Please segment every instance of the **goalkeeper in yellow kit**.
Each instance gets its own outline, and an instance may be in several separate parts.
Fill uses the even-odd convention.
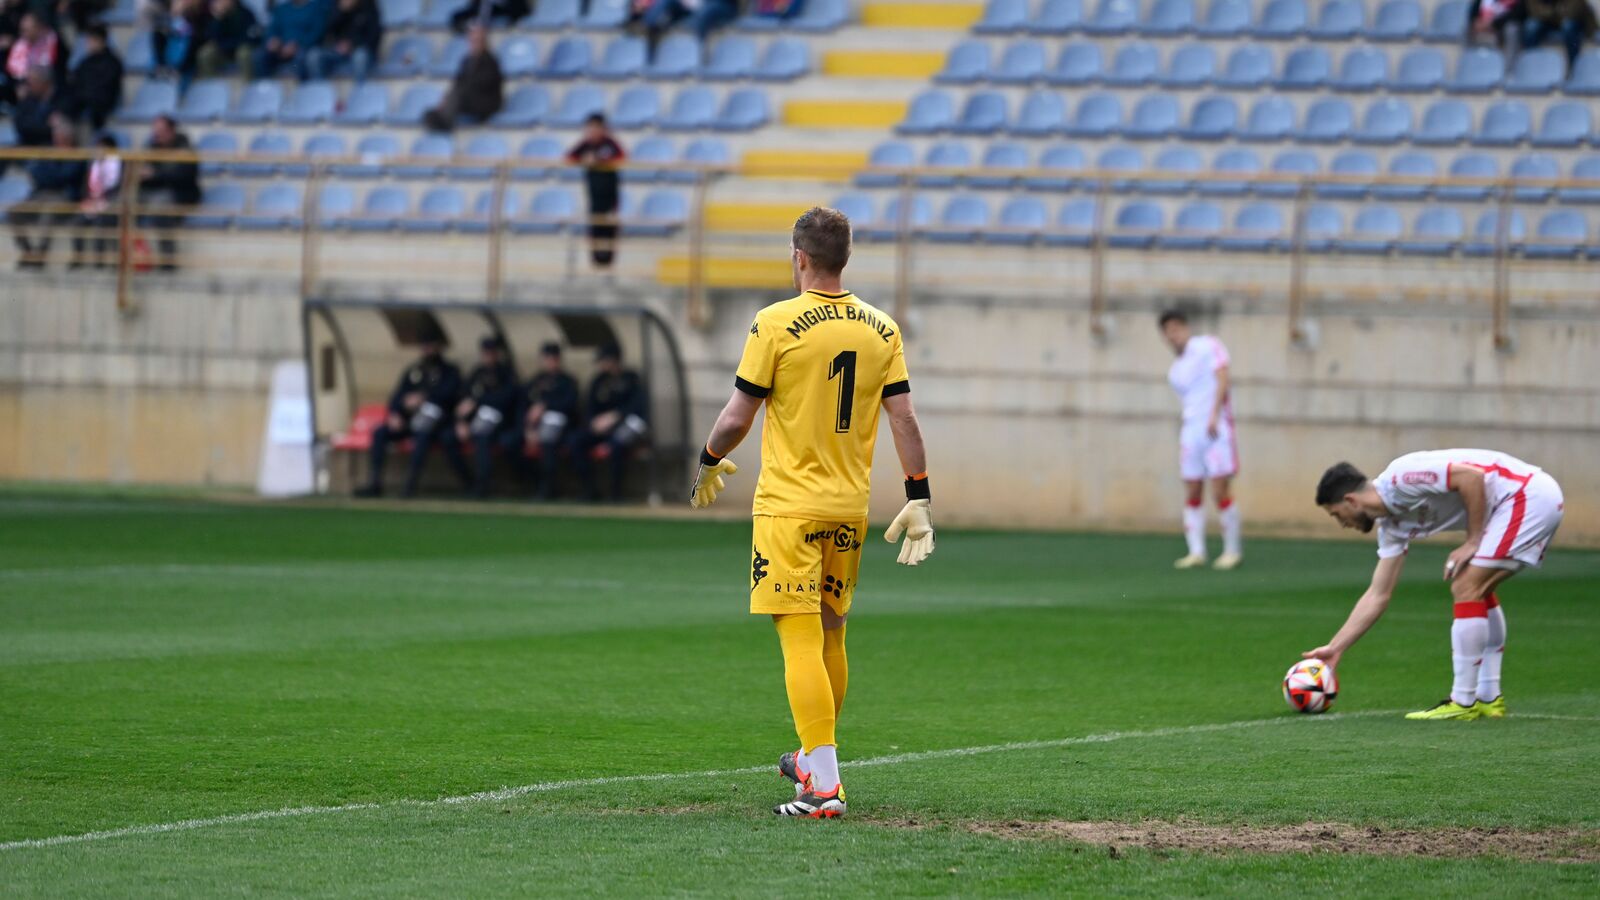
[[[907,502],[884,536],[891,542],[906,536],[897,561],[910,566],[920,564],[934,549],[924,445],[912,404],[900,332],[894,320],[842,288],[841,275],[851,253],[850,221],[836,210],[818,207],[806,211],[794,225],[791,252],[796,297],[762,309],[752,323],[729,402],[719,416],[704,449],[691,496],[693,507],[709,506],[737,467],[727,457],[747,434],[763,401],[768,407],[762,438],[762,468],[755,495],[750,581],[750,612],[773,616],[784,657],[786,688],[801,748],[780,757],[779,771],[796,784],[796,798],[773,809],[778,815],[833,819],[846,810],[836,751],[835,726],[847,689],[846,624],[859,571],[880,405],[887,413],[905,479]]]

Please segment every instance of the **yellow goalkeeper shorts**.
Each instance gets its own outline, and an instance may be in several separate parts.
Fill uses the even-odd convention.
[[[754,518],[750,583],[750,612],[756,614],[820,613],[820,604],[825,601],[840,617],[848,613],[859,573],[862,544],[867,526],[865,519],[848,522],[820,521],[759,515]]]

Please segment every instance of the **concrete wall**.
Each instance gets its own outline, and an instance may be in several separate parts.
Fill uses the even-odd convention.
[[[1600,544],[1600,486],[1600,317],[1592,305],[1518,309],[1514,353],[1493,350],[1486,308],[1446,304],[1323,303],[1311,311],[1318,338],[1310,349],[1290,344],[1281,303],[1253,298],[1202,302],[1198,328],[1220,334],[1233,354],[1242,466],[1237,492],[1249,523],[1325,535],[1329,526],[1309,501],[1316,478],[1326,464],[1345,458],[1374,471],[1406,449],[1485,445],[1515,453],[1549,469],[1564,483],[1569,501],[1562,543]],[[1176,404],[1164,381],[1171,354],[1155,335],[1152,300],[1113,305],[1106,341],[1091,337],[1087,312],[1074,301],[994,300],[948,295],[918,296],[906,325],[914,394],[928,437],[940,522],[1022,527],[1171,527],[1177,517]],[[0,299],[0,478],[239,485],[254,481],[271,364],[301,353],[298,302],[288,281],[233,283],[203,277],[143,282],[137,314],[116,313],[105,280],[66,277],[10,280],[16,288]],[[678,330],[689,365],[696,432],[706,430],[731,388],[731,374],[753,312],[774,297],[742,292],[714,298],[715,325],[707,331]],[[874,515],[887,518],[899,505],[899,472],[885,428],[879,445]],[[593,302],[647,302],[672,322],[683,322],[681,297],[625,297],[610,289],[587,295]],[[747,503],[757,465],[754,443],[735,455],[746,469],[731,487],[730,506]]]

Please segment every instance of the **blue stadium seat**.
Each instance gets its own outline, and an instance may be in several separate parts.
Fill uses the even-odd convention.
[[[1258,38],[1281,40],[1293,39],[1300,36],[1309,27],[1309,16],[1303,0],[1272,0],[1265,7],[1253,33]]]
[[[1169,59],[1168,67],[1158,81],[1162,86],[1170,88],[1194,88],[1206,85],[1215,77],[1217,64],[1215,49],[1208,43],[1190,43],[1179,46]]]
[[[910,168],[915,165],[915,153],[910,145],[902,141],[887,141],[877,145],[870,151],[868,159],[868,169],[901,169]],[[899,185],[903,179],[898,174],[882,172],[864,171],[857,175],[855,181],[859,187],[891,187]]]
[[[518,148],[516,164],[512,172],[513,177],[522,180],[539,180],[549,177],[564,165],[566,149],[558,138],[548,135],[536,135],[526,139]]]
[[[1033,34],[1060,35],[1084,29],[1083,0],[1044,0],[1039,12],[1026,28]]]
[[[1566,60],[1561,50],[1546,47],[1527,50],[1519,54],[1505,81],[1504,90],[1510,93],[1533,94],[1548,94],[1557,90],[1564,80],[1566,72]]]
[[[540,190],[532,195],[526,215],[520,215],[511,222],[512,232],[526,234],[556,234],[565,230],[576,222],[578,215],[578,202],[574,191],[564,187],[554,187]]]
[[[410,203],[406,189],[391,185],[381,185],[368,191],[361,205],[360,211],[351,217],[346,224],[351,231],[368,232],[388,231],[394,228],[402,217],[409,215]]]
[[[645,76],[654,80],[677,80],[695,77],[700,70],[702,49],[698,40],[690,34],[668,34],[657,47],[654,57],[644,67]],[[750,42],[749,37],[731,36],[723,39]]]
[[[401,220],[397,223],[402,231],[414,233],[440,233],[450,230],[467,214],[467,203],[464,193],[459,187],[452,185],[443,185],[430,188],[419,201],[415,217]]]
[[[981,34],[1011,34],[1020,31],[1027,24],[1029,16],[1029,5],[1027,0],[988,0],[979,21],[974,25],[974,32]]]
[[[1521,101],[1503,99],[1492,104],[1486,109],[1478,132],[1473,138],[1473,144],[1488,146],[1509,146],[1518,144],[1528,139],[1531,131],[1531,114],[1527,105]]]
[[[1098,204],[1093,198],[1074,198],[1061,205],[1052,227],[1044,233],[1043,240],[1047,245],[1087,247],[1094,242],[1097,226]]]
[[[1116,35],[1125,34],[1130,31],[1138,24],[1140,16],[1140,0],[1098,0],[1094,13],[1083,25],[1084,31],[1096,35]]]
[[[1046,52],[1043,44],[1036,40],[1016,41],[1007,46],[998,63],[990,74],[990,80],[1003,84],[1027,84],[1042,79],[1046,70],[1047,62]]]
[[[1462,41],[1467,20],[1469,0],[1445,0],[1433,7],[1427,28],[1422,37],[1429,42],[1458,44]]]
[[[911,102],[905,119],[897,128],[899,132],[910,134],[930,134],[948,130],[955,124],[955,109],[954,102],[950,94],[944,91],[930,90],[917,95]]]
[[[1248,0],[1211,0],[1204,18],[1197,27],[1198,34],[1212,38],[1235,38],[1243,35],[1250,29],[1253,17],[1252,5]]]
[[[1410,233],[1402,238],[1397,245],[1400,252],[1417,255],[1450,255],[1465,237],[1465,226],[1460,214],[1455,209],[1448,207],[1428,207],[1418,213],[1413,223]]]
[[[548,92],[541,84],[524,84],[517,87],[507,95],[501,110],[490,121],[490,125],[501,128],[529,128],[540,124],[550,112],[550,98]]]
[[[871,227],[875,221],[875,210],[873,201],[868,195],[860,193],[847,193],[835,197],[831,204],[832,208],[844,214],[851,224],[853,229],[859,229]]]
[[[194,82],[182,99],[176,110],[176,117],[179,122],[186,124],[202,124],[214,122],[224,114],[230,102],[229,80],[224,79],[203,79]],[[141,94],[145,85],[141,85]]]
[[[1445,89],[1455,93],[1487,93],[1499,87],[1504,78],[1505,70],[1504,59],[1498,50],[1484,47],[1465,48],[1458,56],[1454,76],[1445,83]]]
[[[1095,168],[1101,172],[1118,173],[1136,173],[1144,171],[1146,167],[1141,151],[1134,147],[1123,145],[1113,145],[1103,150],[1095,159]],[[1135,186],[1133,179],[1121,178],[1113,178],[1108,182],[1111,190],[1120,192],[1129,190]]]
[[[1107,242],[1110,247],[1143,249],[1151,246],[1164,227],[1164,215],[1161,207],[1155,203],[1140,200],[1125,203],[1117,210]]]
[[[292,170],[303,171],[303,166],[281,162],[295,156],[293,141],[287,133],[278,131],[259,131],[252,136],[247,147],[247,155],[254,157],[267,157],[280,160],[276,162],[251,162],[234,164],[233,171],[236,175],[252,177],[263,177]]]
[[[1502,218],[1502,210],[1490,209],[1480,214],[1473,231],[1472,238],[1461,245],[1462,254],[1473,256],[1493,256],[1502,245],[1511,253],[1521,249],[1527,233],[1526,221],[1521,211],[1511,210]]]
[[[885,207],[883,215],[867,228],[857,230],[868,240],[890,241],[896,239],[903,229],[912,232],[921,231],[934,221],[934,214],[931,200],[926,195],[918,194],[911,198],[911,205],[902,212],[903,201],[900,196],[892,197]]]
[[[432,43],[427,37],[419,35],[403,35],[387,42],[387,47],[377,68],[377,75],[386,78],[409,78],[418,76],[425,72],[431,60],[432,52]]]
[[[1499,166],[1494,157],[1481,153],[1466,153],[1456,157],[1449,166],[1448,173],[1452,179],[1497,179],[1499,175]],[[1475,185],[1443,185],[1436,189],[1437,196],[1442,200],[1469,202],[1481,202],[1489,197],[1491,188],[1488,184]]]
[[[1304,124],[1294,133],[1297,140],[1310,143],[1336,143],[1345,139],[1354,127],[1354,113],[1348,101],[1338,97],[1324,97],[1314,102],[1308,107]]]
[[[1576,257],[1582,253],[1588,240],[1588,224],[1583,214],[1577,210],[1563,209],[1546,213],[1540,221],[1536,233],[1536,240],[1527,242],[1523,249],[1523,254],[1530,258],[1552,259]]]
[[[1186,34],[1193,30],[1195,26],[1196,14],[1193,0],[1155,0],[1154,6],[1139,28],[1142,33],[1155,36],[1171,37]]]
[[[139,86],[132,99],[116,111],[115,120],[121,122],[149,122],[159,115],[171,115],[178,109],[178,97],[177,86],[174,82],[146,80]]]
[[[212,229],[226,229],[246,207],[246,192],[239,184],[205,184],[199,209],[190,214],[185,224],[190,227]]]
[[[750,78],[756,67],[757,49],[755,41],[746,35],[725,35],[712,45],[710,55],[701,73],[701,79],[720,81]]]
[[[1271,51],[1262,46],[1246,43],[1238,46],[1230,53],[1223,72],[1216,80],[1217,84],[1222,87],[1248,90],[1263,87],[1273,75],[1273,59]]]
[[[1278,181],[1258,184],[1255,192],[1261,196],[1287,198],[1295,196],[1300,193],[1300,183],[1321,172],[1321,165],[1316,155],[1308,151],[1295,149],[1290,149],[1279,152],[1274,158],[1269,168],[1274,175],[1295,177],[1296,181]]]
[[[1310,37],[1316,40],[1345,41],[1354,38],[1365,26],[1365,14],[1363,5],[1357,0],[1327,0],[1321,6],[1316,22],[1307,30]]]
[[[387,29],[407,29],[418,25],[423,13],[423,5],[421,0],[382,0],[379,4],[380,19]]]
[[[496,191],[492,188],[485,188],[479,192],[475,199],[470,212],[457,221],[456,226],[462,232],[481,234],[490,233]],[[521,196],[514,190],[508,189],[501,196],[501,223],[509,223],[515,218],[522,205]]]
[[[1249,148],[1236,147],[1222,150],[1212,160],[1209,171],[1213,174],[1225,174],[1247,176],[1252,176],[1261,172],[1262,164],[1257,154]],[[1198,183],[1197,190],[1201,195],[1214,196],[1240,196],[1250,191],[1250,186],[1246,181],[1218,180],[1209,179]]]
[[[1238,125],[1239,115],[1238,107],[1232,96],[1225,95],[1203,97],[1191,109],[1188,125],[1180,130],[1180,135],[1189,140],[1222,140],[1231,137]]]
[[[1052,135],[1058,133],[1066,122],[1066,105],[1061,93],[1053,90],[1040,90],[1031,92],[1025,97],[1018,114],[1010,129],[1013,134],[1032,136]]]
[[[377,177],[383,173],[386,161],[401,155],[401,147],[398,137],[389,133],[375,133],[362,136],[356,145],[354,154],[361,162],[333,165],[330,170],[335,175],[345,177]]]
[[[413,140],[405,156],[415,162],[391,165],[390,174],[403,179],[423,179],[437,177],[443,170],[443,164],[453,156],[453,142],[449,136],[437,134],[423,134]]]
[[[134,74],[149,74],[153,69],[155,64],[151,34],[147,31],[139,31],[132,36],[126,49],[123,53],[123,61],[126,72]]]
[[[349,155],[347,143],[342,135],[332,132],[317,132],[307,137],[301,148],[301,154],[311,161],[325,161],[331,159],[339,159]]]
[[[846,0],[807,0],[799,14],[785,23],[786,26],[801,32],[822,33],[835,31],[847,23],[850,18]]]
[[[131,26],[137,22],[137,7],[136,0],[116,0],[103,14],[100,19],[101,23],[109,27],[116,26]]]
[[[230,167],[227,163],[208,159],[212,157],[230,157],[238,155],[239,147],[237,138],[233,133],[224,131],[213,131],[201,135],[195,145],[196,149],[202,157],[201,174],[208,176],[222,173]]]
[[[1098,44],[1083,42],[1075,42],[1064,45],[1058,57],[1056,64],[1045,76],[1052,85],[1063,86],[1074,86],[1092,83],[1103,77],[1104,70],[1102,52]]]
[[[538,31],[563,31],[576,26],[580,12],[581,0],[539,0],[533,7],[533,12],[519,23],[520,28]]]
[[[1384,42],[1404,42],[1412,40],[1420,34],[1423,26],[1423,15],[1421,7],[1416,0],[1386,0],[1378,8],[1373,22],[1366,32],[1366,37],[1370,40]]]
[[[1281,76],[1275,81],[1278,89],[1300,90],[1317,90],[1323,87],[1331,76],[1332,70],[1331,58],[1326,49],[1318,45],[1312,44],[1296,48],[1287,55]]]
[[[1160,55],[1154,44],[1142,41],[1134,41],[1125,44],[1119,49],[1113,59],[1112,66],[1103,78],[1106,83],[1122,87],[1144,86],[1155,80],[1160,71]]]
[[[1014,245],[1027,245],[1035,242],[1048,224],[1048,212],[1042,201],[1032,196],[1017,196],[1008,199],[1000,211],[997,226],[986,232],[985,239],[992,243]]]
[[[1163,93],[1151,93],[1145,95],[1133,109],[1129,122],[1123,129],[1123,135],[1139,140],[1162,140],[1171,135],[1181,125],[1181,117],[1177,99],[1171,95]]]
[[[279,182],[266,185],[257,192],[249,207],[248,212],[234,215],[234,223],[238,228],[250,230],[276,230],[286,228],[299,228],[303,221],[302,214],[303,204],[300,184]]]
[[[1426,109],[1419,129],[1412,139],[1415,143],[1436,146],[1457,144],[1467,139],[1472,129],[1472,116],[1467,104],[1460,100],[1447,98],[1435,101]]]
[[[611,124],[620,129],[629,130],[649,127],[653,125],[659,116],[661,103],[659,92],[653,84],[631,85],[618,95],[616,104],[609,117]]]
[[[611,39],[605,46],[599,59],[587,68],[589,76],[601,80],[624,80],[640,76],[644,69],[647,56],[647,49],[643,38],[624,35],[620,35]],[[575,71],[557,77],[572,77],[580,73]],[[587,48],[588,41],[582,39],[569,39],[580,42]]]
[[[1523,182],[1553,181],[1561,177],[1560,165],[1554,157],[1547,154],[1538,153],[1518,156],[1512,163],[1509,172],[1510,180],[1520,183],[1513,189],[1513,197],[1517,202],[1534,203],[1542,203],[1554,195],[1554,187],[1536,184],[1523,184]]]
[[[595,85],[577,84],[567,89],[558,107],[547,114],[547,124],[559,128],[575,128],[581,126],[587,117],[597,112],[605,112],[606,97],[604,91]]]
[[[944,243],[968,243],[976,240],[979,233],[988,227],[990,219],[988,204],[980,197],[971,195],[955,195],[947,201],[936,225],[925,230],[924,234],[930,241]]]
[[[1331,251],[1335,242],[1343,232],[1343,213],[1336,207],[1325,204],[1312,204],[1306,208],[1304,216],[1302,246],[1306,251],[1319,253]]]
[[[1336,243],[1337,248],[1343,252],[1369,254],[1385,254],[1391,251],[1404,231],[1403,219],[1395,209],[1386,205],[1370,205],[1360,209],[1352,222],[1349,232]]]
[[[458,70],[467,53],[466,39],[461,36],[454,36],[447,40],[434,55],[427,67],[426,72],[430,77],[445,79],[452,77]]]
[[[1064,129],[1067,134],[1078,137],[1101,138],[1111,134],[1119,128],[1121,121],[1121,102],[1113,95],[1101,93],[1092,93],[1083,96],[1075,109],[1072,117]]]
[[[517,79],[531,77],[537,73],[541,56],[537,42],[533,38],[523,35],[514,35],[501,43],[496,52],[504,76],[508,79]]]
[[[1391,157],[1387,169],[1387,175],[1417,178],[1434,178],[1438,176],[1438,166],[1432,154],[1415,152],[1402,152]],[[1392,201],[1415,201],[1423,199],[1430,192],[1430,186],[1423,184],[1384,184],[1373,187],[1373,196],[1378,199]]]
[[[383,84],[370,82],[354,87],[346,99],[344,108],[335,114],[333,121],[337,124],[349,126],[367,126],[377,124],[386,116],[389,106],[389,88]]]
[[[585,11],[579,16],[578,25],[582,30],[611,33],[620,30],[625,23],[630,13],[628,0],[590,0],[584,5]]]
[[[1578,203],[1591,204],[1600,203],[1600,154],[1592,154],[1577,159],[1573,164],[1569,177],[1573,180],[1596,182],[1593,186],[1575,186],[1561,188],[1558,192],[1558,197],[1562,203]]]
[[[928,150],[923,160],[923,167],[931,169],[969,169],[973,166],[971,152],[965,144],[951,141],[941,141],[933,144]],[[946,189],[954,187],[961,176],[957,174],[944,172],[937,172],[920,175],[915,179],[919,186],[932,189]]]
[[[1217,238],[1217,246],[1224,250],[1247,252],[1270,252],[1282,249],[1285,245],[1286,228],[1282,210],[1277,204],[1256,202],[1242,206],[1236,213],[1231,231]]]
[[[969,96],[953,129],[958,133],[969,134],[992,134],[1005,128],[1008,114],[1005,96],[999,92],[981,91]]]
[[[727,166],[732,158],[728,145],[723,139],[716,137],[700,137],[691,141],[685,149],[683,159],[685,163],[704,166]],[[667,180],[671,181],[689,183],[695,179],[692,173],[669,173]]]
[[[1319,182],[1315,190],[1318,197],[1344,199],[1358,199],[1366,196],[1372,187],[1371,179],[1380,172],[1379,164],[1374,154],[1361,150],[1343,151],[1333,158],[1328,168],[1328,174],[1337,178]]]
[[[1580,55],[1569,71],[1564,90],[1567,94],[1586,96],[1600,95],[1600,53],[1591,51]]]
[[[588,39],[576,36],[567,36],[561,38],[554,43],[539,73],[543,78],[566,79],[575,78],[588,72],[591,65],[591,49]]]
[[[1582,101],[1560,101],[1546,107],[1538,132],[1532,136],[1532,145],[1550,147],[1575,147],[1589,139],[1593,130],[1591,103]]]
[[[278,119],[281,123],[299,125],[317,124],[328,121],[333,114],[338,102],[337,92],[331,83],[325,81],[301,83],[280,113]]]
[[[1340,63],[1339,73],[1328,83],[1336,90],[1360,92],[1373,92],[1388,80],[1388,54],[1379,48],[1359,46],[1346,52]]]
[[[399,101],[384,118],[385,123],[392,126],[416,126],[425,112],[437,106],[442,100],[446,88],[442,83],[432,82],[423,82],[408,87],[401,96]]]
[[[1252,107],[1245,124],[1239,132],[1239,137],[1245,141],[1272,142],[1283,140],[1294,130],[1295,112],[1293,104],[1284,98],[1270,95],[1259,98]]]
[[[1021,184],[1028,190],[1070,190],[1077,182],[1077,176],[1086,168],[1086,158],[1081,148],[1075,145],[1057,144],[1046,148],[1034,168],[1042,174],[1026,176]]]
[[[658,189],[647,195],[634,215],[625,217],[622,222],[624,233],[646,237],[666,237],[681,229],[687,221],[689,211],[687,199],[681,191]]]
[[[1195,184],[1194,175],[1204,170],[1204,164],[1198,152],[1191,147],[1179,145],[1162,150],[1157,156],[1153,167],[1155,171],[1174,174],[1175,178],[1145,181],[1141,187],[1145,193],[1179,195],[1188,193]]]
[[[733,91],[726,97],[714,123],[716,129],[724,131],[751,131],[766,125],[772,116],[767,93],[759,88],[741,88]]]
[[[1442,52],[1430,47],[1418,47],[1409,50],[1401,57],[1394,79],[1389,85],[1390,91],[1414,93],[1427,93],[1438,89],[1443,83],[1446,73],[1446,64]]]
[[[968,177],[967,181],[970,186],[981,189],[1008,189],[1018,181],[1015,173],[1028,169],[1030,162],[1029,153],[1022,145],[1007,142],[991,143],[984,151],[980,164],[980,173]]]
[[[660,121],[659,127],[667,130],[682,131],[709,129],[716,121],[717,99],[712,90],[704,86],[694,85],[680,89],[674,99],[669,111]]]
[[[461,153],[462,160],[482,164],[465,167],[455,167],[450,171],[454,177],[468,179],[485,179],[493,176],[497,165],[512,158],[511,147],[504,136],[494,133],[483,133],[472,136],[467,142]]]
[[[763,81],[792,81],[808,75],[812,68],[811,56],[809,44],[797,39],[784,37],[775,39],[769,42],[754,73],[755,79]]]
[[[1201,200],[1184,205],[1175,216],[1172,230],[1158,237],[1158,245],[1167,249],[1186,251],[1198,251],[1210,248],[1224,230],[1224,218],[1221,209],[1212,203]]]
[[[1358,143],[1373,144],[1394,144],[1410,136],[1413,121],[1411,106],[1405,101],[1391,96],[1371,101],[1364,112],[1361,124],[1351,135],[1351,139]]]
[[[659,180],[664,174],[660,167],[672,165],[678,161],[678,153],[673,140],[662,136],[652,135],[641,138],[630,150],[626,166],[621,173],[622,179],[629,182],[653,182]]]
[[[991,53],[989,45],[981,40],[963,40],[955,45],[947,55],[943,69],[933,77],[935,82],[945,84],[970,84],[988,79],[991,66]]]

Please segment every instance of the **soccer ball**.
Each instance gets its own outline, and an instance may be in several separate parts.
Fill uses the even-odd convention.
[[[1283,682],[1283,697],[1290,707],[1298,712],[1312,714],[1324,712],[1331,706],[1337,695],[1338,683],[1334,671],[1320,659],[1309,659],[1298,662],[1288,670]]]

